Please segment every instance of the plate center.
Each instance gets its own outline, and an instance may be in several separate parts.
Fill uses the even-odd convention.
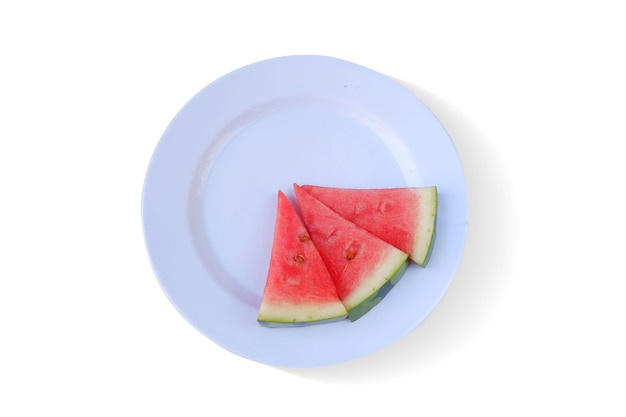
[[[260,303],[266,277],[273,237],[277,192],[281,188],[293,201],[292,183],[347,187],[389,187],[405,185],[416,170],[413,161],[393,132],[377,119],[352,105],[331,99],[294,97],[254,108],[227,126],[219,138],[215,138],[202,160],[192,199],[193,232],[200,256],[209,270],[211,279],[216,279],[237,298],[256,308]]]

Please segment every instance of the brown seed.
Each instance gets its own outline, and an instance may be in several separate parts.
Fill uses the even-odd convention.
[[[296,255],[295,258],[296,262],[301,263],[305,262],[304,261],[304,257],[301,255]]]

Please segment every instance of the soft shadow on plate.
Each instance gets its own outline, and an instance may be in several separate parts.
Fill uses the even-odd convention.
[[[498,309],[500,296],[506,288],[516,240],[515,235],[513,192],[508,180],[505,164],[494,150],[485,134],[463,113],[445,100],[425,90],[401,80],[394,79],[418,97],[438,118],[454,142],[464,170],[468,192],[469,222],[464,254],[454,279],[438,306],[420,326],[397,342],[368,356],[333,366],[300,369],[278,368],[290,374],[314,380],[344,384],[379,382],[385,379],[393,379],[418,372],[450,357],[468,345],[483,329]]]

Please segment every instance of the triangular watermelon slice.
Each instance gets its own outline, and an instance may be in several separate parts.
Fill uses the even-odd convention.
[[[268,273],[257,320],[262,327],[287,327],[304,326],[341,320],[347,318],[347,311],[339,298],[333,281],[319,253],[310,238],[307,230],[294,208],[282,191],[279,191],[273,243]]]
[[[338,188],[309,185],[302,185],[303,189],[345,218],[410,255],[410,259],[419,265],[423,266],[427,263],[434,241],[438,199],[436,186],[378,189],[360,189]]]
[[[338,295],[347,309],[350,320],[357,320],[381,301],[402,276],[409,263],[407,254],[380,239],[339,215],[294,183],[295,192],[303,219],[313,241],[324,261],[336,286]]]

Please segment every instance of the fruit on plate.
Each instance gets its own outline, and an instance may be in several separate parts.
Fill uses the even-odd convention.
[[[408,254],[403,252],[336,213],[298,185],[294,183],[294,189],[302,217],[312,240],[326,265],[335,284],[338,295],[348,312],[349,320],[356,321],[380,302],[401,278],[409,264]]]
[[[318,251],[312,241],[307,230],[295,209],[283,192],[279,190],[273,243],[266,282],[257,319],[261,326],[270,327],[287,327],[304,326],[341,320],[347,318],[347,312],[337,293],[335,285]]]
[[[425,266],[429,258],[434,241],[438,199],[436,186],[378,189],[360,189],[338,188],[309,185],[303,185],[302,188],[326,205],[345,218],[401,250],[409,254],[411,260],[421,266]]]

